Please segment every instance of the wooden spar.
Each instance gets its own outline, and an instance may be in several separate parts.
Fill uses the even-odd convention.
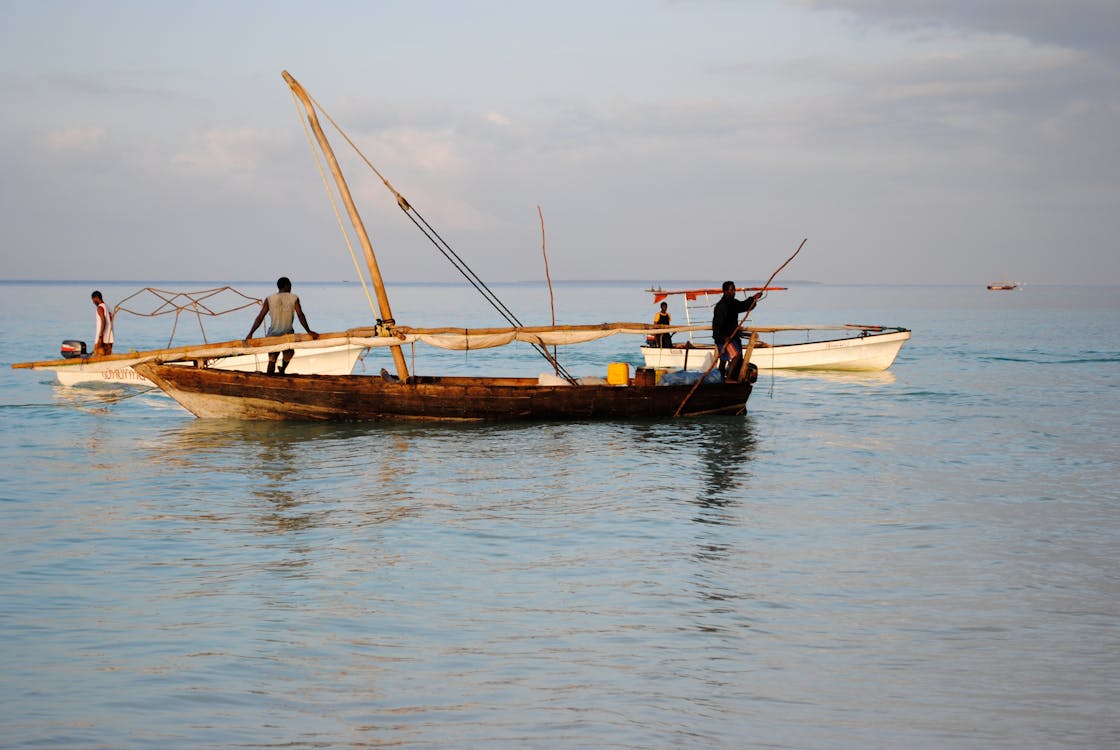
[[[552,317],[552,325],[556,326],[554,295],[549,270],[546,245],[545,227],[542,208],[538,204],[538,212],[540,219],[542,243],[542,253],[544,260],[544,268],[550,296],[550,302]],[[554,345],[552,355],[552,363],[554,366],[554,372],[559,375],[559,369],[556,358],[556,348]]]
[[[750,360],[758,339],[758,334],[752,331],[750,334],[747,348],[743,356],[743,361],[740,367],[739,380],[741,382],[746,379],[749,379],[749,366]]]
[[[774,272],[763,286],[764,290],[768,288],[770,284],[780,271],[786,267],[800,252],[808,238],[804,238],[793,255],[792,255],[777,269]],[[744,323],[746,318],[744,317]]]
[[[351,221],[362,245],[371,279],[374,286],[382,318],[391,324],[394,320],[372,245],[333,151],[322,130],[310,99],[303,87],[286,71],[282,71],[283,77],[306,110],[309,123],[323,152],[326,157]],[[391,346],[391,350],[398,375],[403,382],[409,375],[407,365],[400,346]]]

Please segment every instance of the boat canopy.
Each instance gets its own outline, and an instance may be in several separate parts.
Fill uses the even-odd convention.
[[[671,296],[684,296],[686,300],[693,301],[703,296],[722,296],[722,288],[712,288],[681,290],[664,290],[659,288],[646,290],[654,294],[654,304],[659,303]],[[779,291],[785,291],[787,287],[772,286],[758,287],[736,287],[736,292]]]

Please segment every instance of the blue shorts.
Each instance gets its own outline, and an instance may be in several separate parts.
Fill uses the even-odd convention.
[[[738,339],[732,339],[727,346],[720,348],[720,361],[728,363],[737,357],[742,357],[742,342]]]

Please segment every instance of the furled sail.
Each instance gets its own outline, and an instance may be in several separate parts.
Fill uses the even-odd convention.
[[[710,327],[697,325],[662,325],[620,322],[583,325],[513,327],[499,328],[417,328],[405,326],[360,327],[340,332],[320,334],[317,340],[304,333],[258,339],[179,347],[152,351],[145,361],[157,360],[165,362],[214,359],[234,355],[300,349],[311,349],[347,345],[362,348],[398,346],[420,342],[440,349],[462,351],[488,349],[519,342],[549,347],[582,344],[617,335],[639,335],[707,331]],[[878,326],[817,326],[783,325],[743,327],[744,332],[763,333],[796,330],[887,330]]]
[[[339,332],[320,334],[316,340],[305,334],[295,334],[242,341],[232,341],[152,351],[145,361],[158,360],[164,362],[191,360],[206,360],[241,354],[330,347],[346,344],[359,348],[372,347],[399,346],[418,342],[446,350],[473,350],[493,348],[517,342],[549,346],[560,346],[585,343],[620,334],[643,335],[701,330],[702,326],[660,326],[642,323],[604,323],[586,325],[492,328],[416,328],[404,326],[361,327]]]

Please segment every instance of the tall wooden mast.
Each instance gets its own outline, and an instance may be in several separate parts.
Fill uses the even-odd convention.
[[[393,317],[376,258],[370,240],[333,151],[321,128],[313,105],[305,90],[287,71],[282,71],[283,77],[303,105],[307,113],[308,120],[322,151],[326,157],[353,226],[362,246],[382,318],[387,321],[392,321]],[[390,346],[398,375],[403,382],[409,375],[405,358],[400,346]]]

